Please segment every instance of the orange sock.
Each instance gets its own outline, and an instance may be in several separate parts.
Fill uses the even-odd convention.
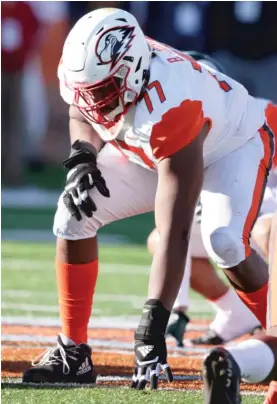
[[[268,281],[262,288],[254,292],[248,293],[242,291],[236,290],[237,293],[240,298],[244,303],[252,312],[258,319],[263,327],[266,328],[267,303],[267,302]]]
[[[277,383],[276,381],[272,381],[269,386],[269,389],[264,404],[277,404]]]
[[[62,263],[56,260],[56,273],[58,286],[60,313],[62,324],[62,333],[66,336],[71,339],[77,344],[87,342],[87,328],[91,312],[93,296],[95,288],[98,272],[98,260],[96,260],[86,264],[72,264]]]

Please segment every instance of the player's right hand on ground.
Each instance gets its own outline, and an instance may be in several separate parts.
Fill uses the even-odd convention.
[[[88,192],[93,188],[96,187],[100,194],[108,198],[110,194],[100,170],[97,168],[96,153],[93,153],[93,149],[81,142],[77,141],[72,145],[71,153],[68,159],[63,162],[64,166],[68,171],[65,189],[63,196],[64,203],[72,216],[79,222],[82,218],[82,213],[88,217],[92,217],[93,213],[98,209]]]
[[[160,375],[163,371],[166,377],[168,382],[173,382],[173,377],[171,369],[167,362],[167,352],[165,338],[163,335],[153,341],[142,341],[136,340],[134,349],[135,357],[135,369],[133,374],[131,387],[141,390],[145,388],[149,382],[150,389],[157,389]]]

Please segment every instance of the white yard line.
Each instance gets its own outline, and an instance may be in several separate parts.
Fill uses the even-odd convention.
[[[9,304],[11,302],[5,301],[5,297],[10,298],[17,301],[18,306],[20,305],[19,300],[30,299],[40,299],[40,301],[49,299],[53,300],[53,302],[57,301],[57,292],[52,292],[24,290],[9,289],[7,290],[2,290],[2,300],[5,304]],[[140,310],[147,296],[132,295],[124,294],[114,294],[96,293],[94,298],[94,302],[98,304],[99,303],[113,302],[124,303],[128,304],[132,309]],[[190,299],[190,313],[195,313],[210,314],[214,313],[214,312],[210,305],[206,301],[202,300],[194,299]],[[102,309],[98,307],[97,309]],[[1,307],[5,308],[4,306]]]
[[[2,297],[10,297],[15,299],[28,298],[35,298],[39,297],[44,298],[57,298],[57,292],[52,292],[25,290],[7,289],[9,290],[2,290]],[[146,296],[131,295],[125,294],[127,295],[101,294],[95,294],[94,300],[103,301],[109,301],[130,302],[130,300],[138,301],[140,302],[144,302]]]
[[[111,350],[114,352],[114,350],[118,350],[125,351],[125,353],[132,353],[135,345],[131,342],[123,342],[116,340],[89,339],[88,344],[95,350],[99,349],[102,353],[103,348]],[[38,335],[16,334],[2,334],[1,337],[2,344],[6,342],[33,342],[47,344],[55,344],[57,340],[57,336],[44,336]],[[207,348],[193,347],[186,347],[180,348],[171,346],[168,348],[169,356],[183,356],[187,353],[191,353],[195,356],[204,354],[209,351]]]
[[[2,309],[14,310],[18,310],[34,312],[44,312],[55,313],[59,313],[59,309],[57,304],[57,306],[47,305],[41,305],[37,304],[35,305],[31,304],[19,303],[7,303],[3,301],[2,301],[1,305]]]
[[[21,303],[21,301],[27,298],[42,301],[42,299],[46,300],[50,298],[53,302],[57,301],[57,293],[45,292],[39,292],[23,291],[10,290],[2,292],[2,309],[23,310],[27,310],[37,312],[41,311],[50,312],[58,312],[58,303],[56,306],[52,305],[48,305],[30,304]],[[130,295],[97,294],[96,294],[94,297],[94,304],[99,303],[117,303],[128,304],[129,308],[140,310],[142,307],[147,297],[145,297]],[[108,310],[110,311],[108,307],[102,307],[95,308],[95,305],[93,311],[95,315],[95,313],[104,313]],[[5,298],[11,298],[19,303],[14,303],[9,301],[5,301]],[[110,308],[113,309],[111,304]],[[46,309],[49,307],[49,310]]]
[[[45,269],[52,270],[54,271],[54,260],[45,259],[37,260],[33,260],[17,258],[2,258],[1,265],[2,263],[2,270],[16,270],[24,271],[29,270],[34,271],[45,271]],[[100,263],[100,273],[111,273],[129,275],[139,274],[143,274],[148,275],[150,270],[150,266],[144,265],[120,264],[110,264]]]
[[[91,317],[89,324],[89,328],[94,329],[94,328],[113,329],[136,329],[140,318],[139,316],[103,316],[99,317]],[[2,315],[1,320],[3,325],[14,325],[48,327],[61,327],[60,319],[57,317],[46,317],[8,316]],[[203,331],[207,330],[207,325],[199,324],[188,324],[188,330],[195,331]]]
[[[2,310],[4,309],[9,310],[13,310],[18,311],[16,310],[31,312],[40,312],[55,313],[59,313],[59,306],[57,305],[43,305],[37,304],[17,303],[10,303],[3,301],[2,300],[1,305]],[[93,310],[95,314],[99,314],[103,312],[103,309],[99,309],[95,308]]]

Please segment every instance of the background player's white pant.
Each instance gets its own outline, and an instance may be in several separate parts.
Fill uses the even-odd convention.
[[[266,188],[265,191],[263,202],[261,207],[260,214],[261,216],[266,215],[273,215],[277,209],[277,167],[271,171],[268,179],[268,183]]]
[[[196,219],[196,217],[194,217],[191,234],[189,247],[188,250],[186,263],[184,276],[176,299],[173,308],[185,307],[189,307],[189,293],[191,272],[192,258],[209,258],[203,244],[201,233],[201,228],[200,224]]]
[[[264,147],[259,135],[255,136],[240,148],[215,162],[205,169],[203,188],[201,193],[202,211],[202,235],[204,244],[209,256],[220,266],[228,268],[238,264],[245,258],[246,249],[243,239],[248,233],[248,227],[253,223],[252,218],[249,226],[249,212],[254,216],[252,205],[259,165],[264,155]],[[125,159],[110,145],[106,145],[99,155],[98,160],[99,167],[110,191],[111,198],[104,198],[95,188],[90,191],[91,197],[95,202],[97,209],[92,218],[85,217],[78,223],[74,217],[71,217],[60,197],[54,223],[54,233],[59,237],[71,240],[83,239],[95,236],[98,229],[109,223],[117,220],[153,210],[157,183],[157,173],[141,167]]]
[[[189,297],[188,297],[190,285],[191,267],[191,245],[190,245],[188,250],[186,263],[185,268],[184,276],[177,296],[173,306],[173,309],[183,307],[188,307],[189,305]]]

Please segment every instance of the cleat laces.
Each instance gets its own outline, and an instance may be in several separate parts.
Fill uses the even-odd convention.
[[[68,351],[72,352],[74,356],[77,352],[77,346],[72,347],[65,350],[63,346],[58,342],[57,343],[57,347],[50,348],[43,352],[37,356],[36,356],[32,362],[32,366],[49,365],[58,364],[62,363],[63,365],[63,374],[67,375],[68,374],[70,373],[70,367],[67,360],[67,357],[71,359],[76,361],[78,359],[77,358],[73,356],[68,354]],[[58,351],[60,355],[58,357],[57,355]]]

